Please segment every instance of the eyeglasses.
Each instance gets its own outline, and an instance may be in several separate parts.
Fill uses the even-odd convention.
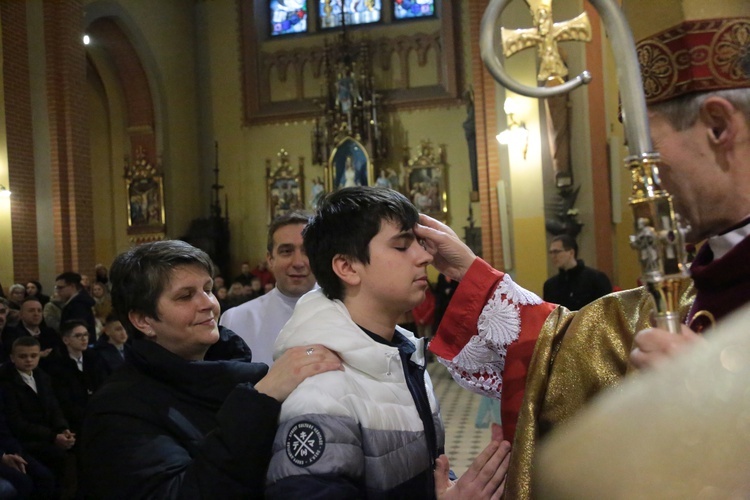
[[[73,334],[70,336],[76,339],[81,339],[88,338],[88,333],[80,333],[76,334]]]
[[[54,288],[56,290],[60,290],[66,288],[73,285],[70,284],[66,284],[61,286],[59,285],[55,285]]]
[[[551,249],[553,250],[549,250],[549,254],[552,255],[556,255],[570,250],[558,249]]]

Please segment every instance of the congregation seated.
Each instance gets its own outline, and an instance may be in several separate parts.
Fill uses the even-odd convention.
[[[63,478],[67,453],[75,444],[75,435],[71,432],[52,387],[51,378],[38,366],[41,352],[39,341],[31,336],[21,336],[14,341],[11,352],[11,362],[0,367],[0,380],[6,396],[5,415],[11,431],[27,452],[52,470],[58,478]]]
[[[41,349],[41,356],[45,364],[48,357],[54,352],[60,348],[61,344],[59,335],[52,329],[43,324],[43,311],[41,303],[37,297],[29,297],[21,303],[19,323],[15,327],[7,328],[3,331],[1,340],[5,350],[4,354],[6,359],[15,340],[20,337],[29,336],[36,338],[39,342]]]

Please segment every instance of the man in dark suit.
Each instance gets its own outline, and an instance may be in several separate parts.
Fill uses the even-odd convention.
[[[64,303],[62,310],[60,322],[61,325],[67,321],[72,320],[81,320],[86,324],[89,335],[89,343],[92,344],[96,342],[95,319],[92,309],[96,302],[83,287],[81,274],[73,272],[65,272],[57,276],[56,281],[55,288],[60,298]]]
[[[34,337],[39,341],[41,348],[41,357],[45,359],[54,351],[58,350],[62,344],[59,335],[52,329],[43,324],[43,309],[40,300],[36,297],[29,297],[22,302],[20,308],[20,319],[19,324],[15,327],[4,330],[2,334],[2,343],[8,356],[15,340],[22,336],[30,336]]]

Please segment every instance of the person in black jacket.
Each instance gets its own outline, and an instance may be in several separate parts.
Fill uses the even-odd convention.
[[[573,311],[578,310],[587,304],[599,298],[612,292],[612,286],[608,277],[602,272],[584,265],[583,260],[577,258],[578,247],[574,238],[565,234],[556,236],[551,240],[549,252],[553,264],[559,271],[557,275],[550,278],[544,283],[543,298],[547,302],[559,304]]]
[[[84,492],[86,498],[215,498],[262,498],[281,401],[307,376],[339,368],[342,364],[335,355],[321,346],[296,349],[278,359],[272,368],[242,359],[206,361],[205,356],[210,347],[220,342],[236,342],[234,334],[219,331],[217,321],[219,314],[218,303],[212,291],[214,267],[208,255],[184,242],[174,240],[150,243],[138,246],[117,257],[110,270],[113,306],[132,340],[131,348],[126,351],[126,363],[109,377],[89,401],[82,436]],[[235,354],[236,346],[225,351]]]
[[[55,477],[50,470],[24,451],[20,443],[11,432],[4,414],[5,406],[5,397],[4,392],[0,390],[0,482],[0,498],[39,498],[43,499],[54,498],[56,494]]]
[[[82,321],[72,320],[61,325],[61,331],[63,346],[50,361],[47,368],[52,380],[52,386],[63,413],[68,422],[73,433],[80,437],[84,417],[89,398],[99,387],[103,382],[106,375],[102,360],[97,352],[88,349],[88,332],[86,326]]]
[[[128,336],[127,332],[115,313],[110,313],[105,320],[103,332],[94,347],[102,361],[105,375],[108,376],[124,364],[125,356],[125,351],[128,347]]]
[[[40,300],[36,297],[28,297],[21,303],[20,310],[19,323],[14,327],[10,327],[4,330],[1,335],[2,343],[6,350],[7,355],[10,355],[10,351],[14,341],[18,338],[24,336],[33,336],[39,341],[41,350],[42,366],[44,366],[50,354],[60,349],[62,343],[57,332],[45,325],[43,321],[43,309]]]
[[[60,321],[60,325],[71,320],[80,320],[85,323],[89,332],[89,343],[94,344],[96,340],[95,317],[92,309],[96,302],[83,287],[81,274],[73,272],[65,272],[57,276],[56,280],[55,289],[63,303]]]
[[[19,440],[26,451],[53,470],[60,480],[63,476],[67,451],[71,449],[75,443],[75,435],[71,432],[52,388],[50,377],[38,367],[40,356],[40,348],[38,340],[30,336],[23,336],[14,341],[11,354],[11,363],[4,364],[0,372],[0,378],[3,382],[3,388],[7,397],[5,412],[10,429]]]

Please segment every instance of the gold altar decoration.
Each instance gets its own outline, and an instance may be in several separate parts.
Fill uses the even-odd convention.
[[[447,190],[447,158],[445,145],[441,144],[436,155],[432,144],[430,140],[421,142],[419,154],[404,165],[404,192],[411,200],[420,212],[447,223],[448,219]],[[379,180],[386,179],[385,172],[381,170]]]
[[[387,150],[384,132],[381,95],[376,91],[371,66],[369,45],[365,42],[352,43],[345,28],[334,43],[326,43],[324,59],[325,77],[325,97],[317,102],[319,114],[315,119],[312,134],[312,164],[327,166],[326,190],[331,191],[346,185],[346,162],[350,157],[357,174],[356,179],[351,181],[351,185],[373,185],[373,173],[378,161],[386,158]]]
[[[276,217],[292,211],[305,209],[304,196],[304,157],[300,157],[297,169],[293,169],[289,160],[289,154],[283,147],[277,154],[276,166],[272,168],[272,159],[266,159],[267,197],[269,222]]]
[[[131,236],[130,241],[136,243],[161,240],[165,237],[166,225],[163,185],[163,176],[160,165],[155,166],[151,164],[147,157],[145,149],[139,146],[136,150],[136,159],[131,164],[126,156],[124,174],[127,197],[127,234]]]

